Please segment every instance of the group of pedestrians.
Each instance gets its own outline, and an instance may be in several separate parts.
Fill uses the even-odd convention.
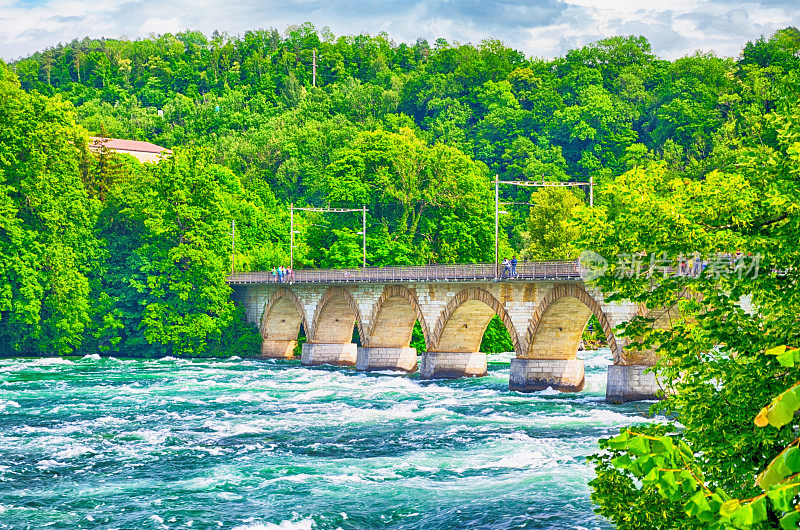
[[[293,283],[294,279],[294,273],[292,269],[280,266],[276,267],[273,267],[271,272],[273,277],[273,281],[280,283]]]
[[[678,275],[682,276],[697,277],[701,275],[706,269],[710,268],[710,272],[712,276],[717,276],[721,274],[751,272],[754,267],[756,275],[761,256],[753,256],[751,252],[746,254],[739,250],[735,252],[722,252],[709,255],[706,259],[697,252],[685,259],[680,257],[678,267]]]
[[[698,277],[707,266],[707,262],[700,257],[698,253],[686,259],[680,259],[678,272],[680,276]]]
[[[502,278],[517,278],[518,276],[516,269],[518,261],[515,255],[510,260],[507,258],[502,261],[503,269]]]

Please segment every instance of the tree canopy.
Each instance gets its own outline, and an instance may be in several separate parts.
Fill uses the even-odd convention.
[[[259,270],[289,264],[288,205],[367,207],[367,264],[376,265],[489,261],[493,258],[493,180],[595,180],[597,206],[622,212],[627,202],[632,222],[660,202],[642,204],[646,197],[665,198],[675,179],[667,176],[652,194],[637,197],[635,188],[660,175],[679,175],[688,180],[685,203],[704,201],[706,224],[727,223],[726,214],[747,215],[745,205],[760,188],[732,170],[741,142],[777,142],[777,131],[761,118],[776,110],[788,80],[797,73],[797,29],[789,28],[747,44],[736,60],[701,53],[671,61],[656,58],[643,36],[620,36],[603,39],[551,60],[530,58],[494,39],[472,44],[437,42],[394,43],[387,35],[338,36],[304,23],[285,30],[252,30],[239,36],[191,31],[139,39],[83,39],[40,51],[1,69],[3,97],[0,169],[4,180],[3,209],[7,233],[2,318],[10,352],[75,352],[81,347],[186,352],[219,346],[227,322],[234,322],[223,279],[231,264],[227,242],[234,219],[237,227],[236,269]],[[577,225],[582,194],[503,187],[500,254],[535,258],[576,257],[584,231],[618,229],[598,217],[589,225]],[[354,266],[360,262],[360,220],[356,215],[322,216],[308,212],[296,217],[295,262],[300,267]],[[172,160],[151,167],[112,153],[89,153],[84,147],[86,134],[146,140],[175,150]],[[702,182],[722,180],[728,188],[703,195]],[[683,220],[650,230],[649,237],[679,229]],[[317,77],[312,79],[311,54],[318,56]],[[631,180],[628,195],[613,187]],[[678,205],[665,199],[664,212]],[[649,231],[644,218],[639,232]]]

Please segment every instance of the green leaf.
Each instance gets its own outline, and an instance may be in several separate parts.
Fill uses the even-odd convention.
[[[649,471],[641,480],[645,483],[659,483],[659,486],[664,485],[670,486],[670,483],[674,488],[675,484],[674,477],[672,478],[671,483],[665,478],[670,474],[668,473],[660,473],[657,467],[652,467]]]
[[[672,440],[669,436],[660,437],[651,443],[652,451],[657,454],[667,453],[671,453],[674,449],[674,445]]]
[[[753,521],[756,522],[761,522],[767,520],[767,501],[766,497],[760,497],[754,501],[749,505],[752,507]]]
[[[607,445],[609,449],[616,450],[626,450],[628,443],[629,438],[630,440],[631,435],[630,431],[626,430],[619,435],[612,438],[607,441]]]
[[[635,455],[644,455],[650,452],[650,445],[648,442],[648,440],[641,436],[635,436],[628,444],[628,450]]]
[[[785,454],[784,452],[773,459],[765,469],[758,477],[756,482],[762,489],[767,490],[776,484],[780,483],[787,477],[792,474],[792,470],[787,466],[784,458]]]
[[[789,487],[783,486],[767,491],[766,494],[776,511],[781,512],[787,512],[794,509],[794,500],[800,490],[800,483]]]
[[[708,502],[704,492],[698,490],[687,502],[684,508],[687,514],[704,522],[713,520],[715,518],[715,514]]]
[[[629,469],[632,462],[632,459],[627,455],[621,455],[621,456],[614,458],[611,462],[614,467],[621,469]]]
[[[730,517],[733,513],[741,508],[741,502],[737,499],[732,499],[722,504],[720,508],[720,514],[724,517]]]
[[[693,460],[694,456],[693,452],[689,446],[681,439],[679,441],[679,446],[681,450],[681,451],[686,458],[690,460]]]
[[[765,353],[767,355],[773,355],[778,356],[782,354],[786,351],[786,346],[784,345],[779,345],[781,346],[774,347],[766,350]]]
[[[780,520],[780,524],[781,528],[786,530],[797,529],[800,525],[800,512],[794,511],[783,516]]]
[[[776,356],[779,363],[784,367],[793,367],[800,363],[800,350],[782,345],[766,350],[764,354]]]
[[[752,504],[746,504],[731,514],[730,519],[737,527],[744,528],[751,528],[755,521],[755,516]]]
[[[794,446],[787,449],[784,453],[784,459],[786,466],[790,469],[792,473],[800,472],[800,449],[798,446]]]
[[[780,364],[785,367],[794,367],[797,363],[797,350],[788,350],[778,355],[777,359]]]
[[[773,399],[769,405],[761,410],[754,420],[755,424],[759,427],[763,427],[768,424],[774,427],[779,428],[789,423],[792,419],[794,415],[800,407],[800,383],[797,383]]]

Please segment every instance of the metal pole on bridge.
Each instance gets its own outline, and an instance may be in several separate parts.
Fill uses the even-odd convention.
[[[362,212],[362,231],[355,234],[363,234],[362,250],[363,254],[363,266],[366,267],[366,215],[367,209],[365,204],[359,209],[320,207],[301,207],[295,208],[292,202],[290,205],[290,268],[293,270],[294,228],[293,230],[294,218],[294,211],[325,212],[341,213],[354,212]]]
[[[495,279],[498,279],[499,273],[499,177],[497,173],[495,176]]]
[[[231,266],[231,275],[235,274],[235,219],[232,219],[232,243]]]
[[[293,246],[294,232],[293,225],[294,213],[293,203],[290,203],[290,270],[293,271]]]
[[[363,205],[362,214],[362,232],[363,238],[362,242],[363,258],[363,268],[366,268],[366,210],[366,205]]]

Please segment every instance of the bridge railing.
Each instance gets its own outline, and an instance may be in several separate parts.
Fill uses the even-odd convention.
[[[482,281],[493,280],[497,277],[494,263],[479,263],[477,264],[447,264],[389,267],[374,267],[351,269],[305,269],[295,270],[293,275],[285,275],[282,283],[348,283],[440,281]],[[581,268],[578,260],[550,260],[552,261],[518,262],[515,277],[509,277],[501,265],[499,269],[499,281],[537,280],[576,280],[581,278]],[[279,283],[277,276],[269,271],[239,273],[228,276],[228,284],[246,284]]]

